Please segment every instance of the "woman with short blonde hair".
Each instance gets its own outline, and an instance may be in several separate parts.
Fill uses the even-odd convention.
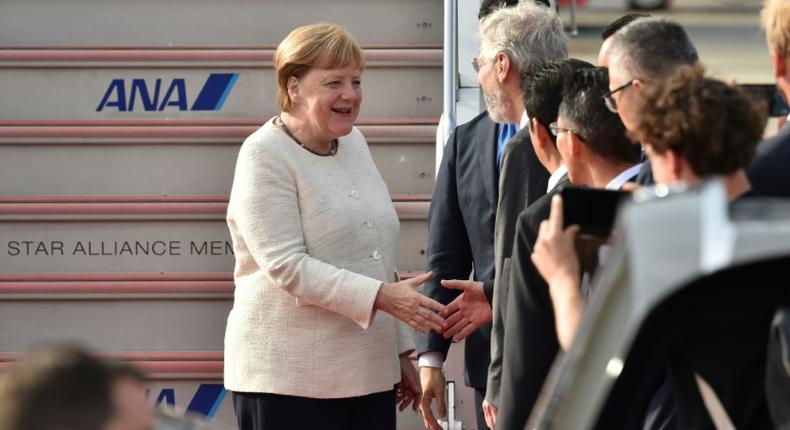
[[[386,186],[372,160],[364,137],[354,126],[362,101],[361,76],[366,62],[359,47],[347,29],[333,24],[314,24],[295,29],[279,44],[274,60],[279,88],[278,103],[282,111],[247,138],[239,151],[227,216],[236,259],[234,303],[227,322],[225,341],[225,386],[232,391],[240,429],[395,429],[395,400],[403,407],[420,403],[419,379],[408,355],[415,349],[411,330],[442,330],[445,321],[435,313],[444,307],[413,289],[431,277],[430,273],[405,281],[396,280],[396,260],[399,222]]]

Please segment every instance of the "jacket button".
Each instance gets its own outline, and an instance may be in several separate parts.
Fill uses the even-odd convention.
[[[359,194],[356,190],[352,190],[351,192],[350,190],[349,196],[351,196],[353,198],[357,199],[359,198]]]
[[[381,260],[382,257],[379,251],[377,249],[376,252],[375,250],[371,256],[374,260]]]

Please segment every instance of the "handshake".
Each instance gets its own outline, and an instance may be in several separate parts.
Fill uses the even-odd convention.
[[[374,307],[390,314],[409,325],[416,331],[424,333],[433,330],[447,338],[457,342],[463,339],[474,331],[478,327],[492,320],[492,312],[491,307],[484,293],[482,282],[466,280],[441,280],[442,287],[463,291],[458,297],[446,306],[418,292],[417,288],[432,278],[434,272],[428,272],[419,276],[406,280],[393,283],[383,283],[377,295]]]
[[[432,271],[410,279],[393,283],[383,283],[379,290],[374,307],[390,314],[411,326],[414,330],[424,333],[433,330],[454,342],[458,342],[470,334],[478,327],[492,320],[492,310],[484,292],[483,283],[469,280],[441,280],[442,287],[463,291],[460,295],[446,306],[418,292],[418,288],[433,277]],[[444,388],[445,380],[440,368],[424,367],[420,370],[421,375],[417,375],[411,363],[401,357],[401,381],[398,385],[396,400],[399,404],[399,409],[403,410],[411,404],[415,410],[419,407],[426,428],[432,430],[442,430],[430,407],[432,399],[436,399],[438,417],[446,416],[447,410],[444,397]]]

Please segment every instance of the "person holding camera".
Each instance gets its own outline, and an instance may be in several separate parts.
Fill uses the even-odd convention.
[[[746,171],[753,157],[766,122],[765,109],[740,88],[705,76],[702,66],[680,66],[667,80],[651,86],[640,94],[636,104],[641,113],[636,119],[631,136],[644,144],[647,155],[652,162],[654,178],[658,184],[668,185],[678,183],[694,186],[709,178],[716,178],[722,182],[730,202],[734,203],[754,195]],[[764,388],[766,338],[758,335],[769,330],[757,321],[743,321],[739,323],[739,332],[755,333],[747,343],[713,342],[710,357],[696,361],[698,368],[692,369],[713,387],[735,428],[771,428]],[[585,302],[580,287],[581,272],[574,244],[579,229],[578,225],[563,226],[563,200],[558,195],[553,199],[550,218],[541,223],[531,258],[536,269],[547,282],[557,337],[563,350],[570,347],[583,315]],[[690,417],[702,419],[707,414],[696,414],[683,409],[691,407],[675,400],[678,390],[673,383],[674,373],[668,372],[666,378],[657,390],[645,423],[655,422],[652,413],[670,410],[670,426],[682,428],[705,428],[710,423],[684,421]]]
[[[532,264],[530,257],[540,222],[548,217],[552,192],[536,201],[519,216],[513,249],[505,325],[501,402],[497,425],[498,429],[522,429],[526,422],[558,350],[550,299],[543,280]],[[605,68],[584,68],[575,72],[565,83],[557,121],[548,126],[556,138],[556,146],[565,165],[571,183],[595,188],[618,190],[627,183],[635,180],[640,168],[640,149],[627,138],[625,128],[618,115],[608,110],[601,98],[608,92],[608,76]]]

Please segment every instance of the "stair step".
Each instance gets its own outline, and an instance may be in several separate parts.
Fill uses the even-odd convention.
[[[73,297],[66,299],[55,295],[47,299],[18,299],[0,300],[0,336],[3,352],[26,351],[40,345],[63,342],[75,342],[86,345],[90,350],[119,351],[222,351],[226,318],[232,306],[232,297],[216,298],[125,298],[121,296],[110,300],[93,300],[89,297]]]
[[[233,271],[234,261],[231,244],[225,218],[227,204],[223,202],[111,202],[93,201],[85,203],[42,202],[36,203],[16,203],[8,201],[0,203],[0,251],[4,257],[0,262],[0,273],[41,273],[56,272],[93,273],[116,272],[164,273],[207,272],[212,273]],[[398,254],[398,267],[402,270],[423,270],[425,266],[425,249],[429,203],[425,201],[399,201],[393,203],[402,223]]]
[[[239,147],[245,138],[257,129],[260,125],[180,125],[176,126],[104,125],[102,121],[95,121],[93,125],[24,125],[0,125],[0,169],[3,179],[0,183],[0,194],[59,195],[93,194],[126,195],[194,195],[229,194]],[[386,125],[380,120],[377,125],[359,125],[368,140],[372,156],[391,192],[396,194],[431,193],[434,181],[435,125]]]
[[[161,50],[57,49],[0,49],[0,92],[5,96],[0,103],[0,117],[15,120],[38,119],[56,120],[69,119],[255,118],[269,117],[279,112],[276,102],[277,89],[271,50],[221,50],[165,49]],[[442,55],[440,49],[370,49],[365,51],[368,65],[363,77],[364,96],[360,116],[365,117],[422,118],[438,116],[442,109]]]
[[[0,41],[7,46],[57,45],[62,46],[96,45],[96,44],[122,46],[145,45],[162,47],[179,46],[266,45],[274,47],[295,27],[312,22],[333,22],[346,26],[363,45],[427,45],[442,46],[443,4],[441,0],[375,0],[362,2],[355,0],[268,0],[264,2],[253,2],[242,0],[227,0],[220,2],[173,0],[166,2],[145,2],[73,0],[66,2],[55,0],[28,1],[13,0],[3,2],[3,12],[0,16]],[[38,27],[29,23],[47,23]]]
[[[150,380],[163,379],[174,380],[221,380],[224,360],[222,351],[192,352],[112,352],[97,352],[96,356],[118,360],[131,364],[143,370]],[[24,354],[22,351],[15,353],[0,353],[0,372],[14,362],[19,360]]]

